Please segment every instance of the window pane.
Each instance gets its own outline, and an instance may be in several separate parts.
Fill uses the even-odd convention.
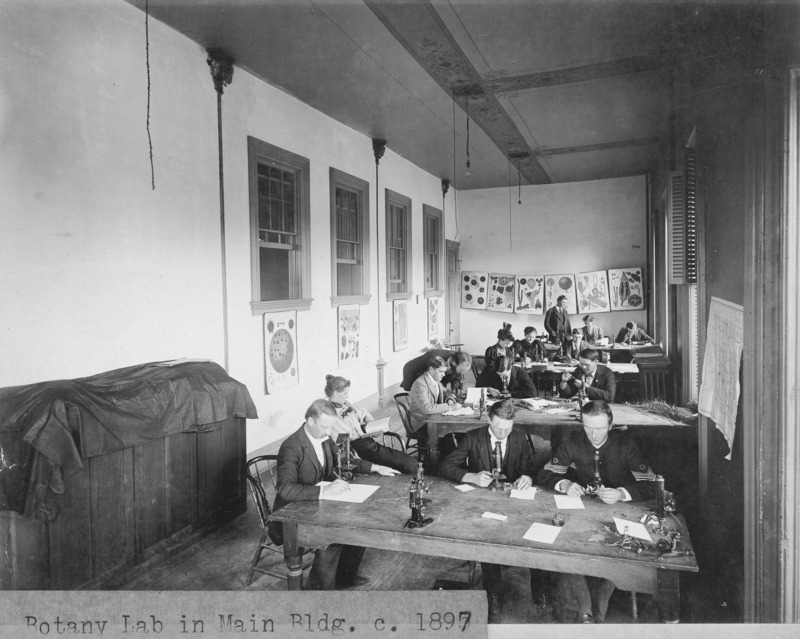
[[[294,257],[294,251],[261,247],[259,251],[260,261],[260,279],[261,301],[267,301],[291,299],[290,281],[291,261]]]

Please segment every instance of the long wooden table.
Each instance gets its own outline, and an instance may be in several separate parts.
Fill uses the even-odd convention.
[[[354,482],[381,486],[364,504],[323,501],[291,503],[272,514],[271,518],[283,522],[285,559],[289,569],[288,586],[289,590],[302,590],[301,547],[321,548],[336,543],[465,560],[472,560],[608,578],[620,589],[655,595],[662,622],[679,621],[679,575],[681,571],[699,572],[695,556],[660,558],[655,545],[658,536],[653,534],[653,542],[640,554],[611,545],[620,538],[603,527],[614,529],[612,516],[637,522],[653,505],[642,502],[607,505],[594,498],[582,498],[586,510],[564,510],[565,523],[553,545],[525,540],[523,536],[532,523],[551,524],[556,508],[552,493],[539,488],[534,501],[511,499],[508,493],[496,493],[480,488],[464,493],[457,490],[452,482],[435,477],[429,478],[431,502],[425,514],[434,520],[432,524],[420,529],[403,528],[410,514],[408,500],[410,479],[406,476],[384,477],[372,475],[357,477]],[[687,547],[692,547],[683,516],[669,516],[668,527],[679,532]],[[506,515],[506,521],[481,518],[484,512]]]
[[[487,420],[479,418],[478,410],[474,410],[473,414],[464,416],[447,416],[442,414],[432,415],[426,423],[428,439],[428,465],[426,472],[435,473],[440,460],[439,438],[449,433],[466,432],[485,424]],[[516,427],[550,440],[552,429],[559,428],[568,430],[579,428],[581,424],[577,410],[567,413],[552,415],[518,408],[514,422]],[[629,404],[611,404],[615,427],[665,426],[696,429],[663,416],[644,412]]]

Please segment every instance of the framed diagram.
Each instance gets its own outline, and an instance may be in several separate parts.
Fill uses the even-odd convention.
[[[338,360],[340,368],[351,366],[357,363],[359,356],[360,322],[360,304],[350,304],[338,306]]]
[[[408,341],[408,331],[407,310],[408,300],[393,300],[393,350],[398,351],[406,348]]]
[[[515,297],[515,275],[490,273],[488,277],[487,298],[487,310],[498,311],[508,313],[514,313]]]
[[[461,307],[469,309],[487,309],[487,297],[488,273],[482,272],[462,271],[461,276]]]
[[[516,277],[516,285],[514,310],[516,313],[535,314],[540,315],[544,313],[544,276],[538,275],[520,275]]]
[[[574,314],[578,313],[576,299],[575,280],[573,274],[555,274],[551,275],[546,275],[544,280],[545,288],[545,311],[556,304],[557,298],[562,295],[566,295],[566,307],[568,314]]]
[[[296,311],[286,311],[277,313],[264,313],[264,329],[265,367],[266,373],[265,388],[266,394],[272,394],[299,384],[299,373],[297,361],[297,350]]]
[[[608,274],[611,310],[640,310],[645,308],[645,304],[642,271],[640,267],[609,269]]]
[[[440,297],[428,297],[427,302],[428,332],[427,335],[429,340],[434,340],[439,338],[439,321]]]
[[[610,312],[609,292],[606,271],[595,271],[576,274],[578,309],[578,313],[601,312]]]

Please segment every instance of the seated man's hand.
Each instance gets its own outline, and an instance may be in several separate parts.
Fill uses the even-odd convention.
[[[528,488],[532,486],[532,479],[526,475],[522,475],[515,481],[513,487],[516,489],[523,490]]]
[[[500,396],[500,391],[494,388],[488,388],[487,391],[489,396],[493,398],[499,398]]]
[[[598,497],[606,504],[611,504],[615,503],[624,499],[624,496],[621,490],[616,488],[611,488],[601,487],[597,492]]]
[[[573,380],[573,385],[577,388],[583,388],[584,384],[582,380],[576,379]]]
[[[585,495],[585,491],[584,487],[577,483],[571,482],[565,493],[567,496],[574,497],[581,497]]]
[[[349,484],[343,480],[337,479],[327,486],[323,486],[321,494],[328,496],[332,496],[339,495],[345,492],[350,490]]]
[[[457,410],[462,408],[462,405],[458,402],[452,402],[449,406],[449,410]]]
[[[372,463],[372,472],[376,473],[383,476],[394,476],[400,474],[400,472],[392,468],[385,466]]]
[[[468,473],[463,476],[462,482],[475,484],[481,487],[486,487],[490,485],[493,476],[487,471],[482,471],[478,473]]]

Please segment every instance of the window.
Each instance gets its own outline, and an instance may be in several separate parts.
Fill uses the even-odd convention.
[[[411,293],[409,284],[410,278],[410,271],[411,199],[386,189],[386,231],[387,253],[387,300],[410,299]]]
[[[424,281],[424,292],[426,297],[433,296],[439,296],[443,294],[441,283],[441,262],[440,258],[442,245],[441,228],[442,212],[428,205],[423,205],[423,237]]]
[[[369,191],[367,182],[331,168],[330,173],[332,262],[332,305],[351,303],[368,304],[370,299],[368,271],[369,259]]]
[[[310,303],[309,198],[309,160],[252,138],[248,138],[249,183],[250,189],[251,235],[252,312],[256,315],[265,311],[296,310],[308,310]]]

